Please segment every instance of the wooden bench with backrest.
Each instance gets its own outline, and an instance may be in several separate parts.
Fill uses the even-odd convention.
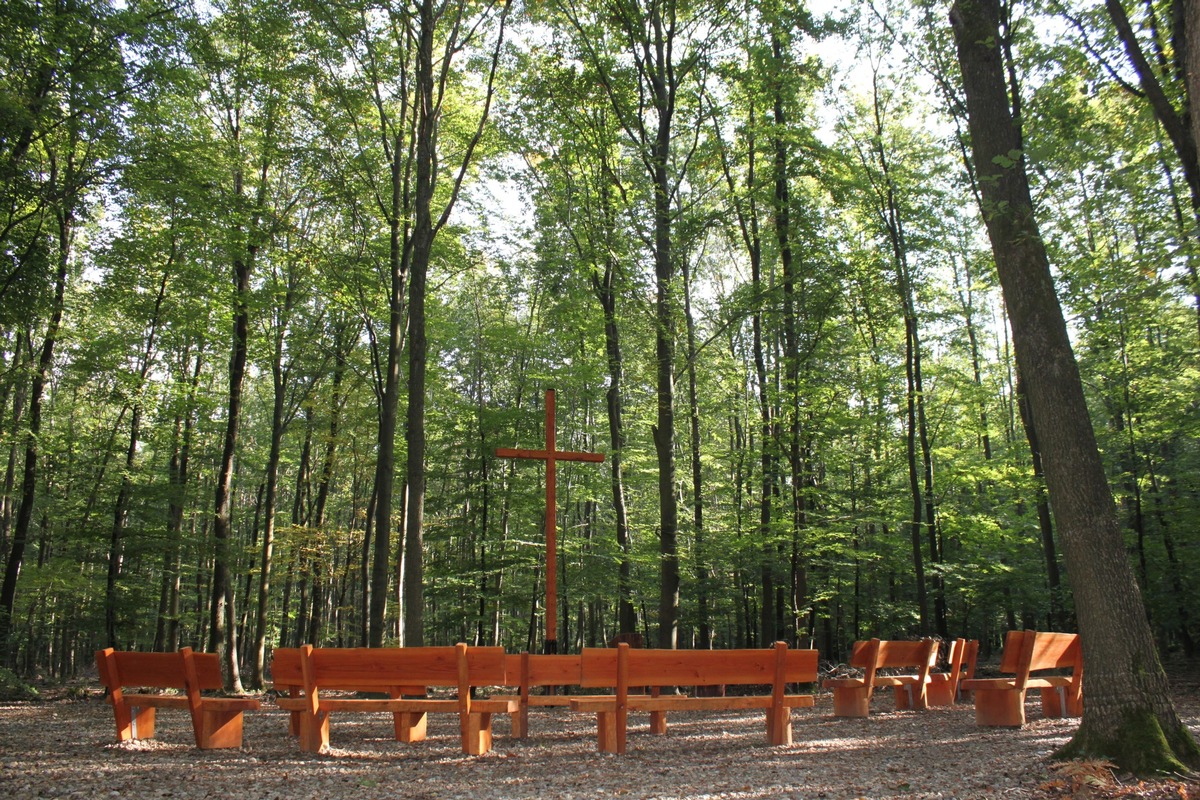
[[[581,679],[581,659],[580,655],[556,654],[533,654],[524,652],[506,655],[506,677],[505,685],[518,688],[519,709],[512,717],[512,735],[516,738],[528,737],[528,712],[530,707],[567,707],[572,695],[556,693],[559,687],[569,686],[578,687]],[[545,688],[546,694],[533,694],[534,689]]]
[[[204,696],[202,692],[224,688],[217,654],[197,653],[186,647],[177,652],[155,653],[119,651],[109,648],[97,651],[96,658],[100,681],[109,692],[108,701],[113,706],[118,741],[155,738],[156,708],[186,709],[190,713],[196,746],[201,749],[240,748],[243,740],[243,711],[259,709],[260,703],[256,698]],[[125,690],[127,688],[181,690],[181,694]]]
[[[938,644],[933,638],[916,641],[884,641],[873,639],[854,643],[849,666],[863,670],[862,676],[825,679],[822,686],[833,690],[834,715],[838,717],[868,717],[871,698],[876,687],[892,686],[897,710],[924,710],[928,707],[927,691],[929,677],[938,655]],[[880,673],[884,670],[914,670],[903,674]]]
[[[602,752],[625,753],[628,712],[648,711],[652,714],[651,732],[666,733],[666,713],[673,711],[765,709],[768,742],[775,746],[792,742],[791,708],[813,707],[813,694],[787,694],[787,685],[814,683],[818,678],[818,658],[816,650],[790,650],[783,641],[768,649],[700,650],[631,649],[626,643],[615,648],[585,648],[581,655],[581,687],[612,689],[613,695],[571,698],[571,711],[597,714],[598,749]],[[685,686],[712,686],[723,685],[770,687],[770,693],[698,697],[652,691]],[[630,686],[650,688],[651,694],[630,694]]]
[[[952,706],[958,701],[961,681],[974,677],[978,651],[978,640],[967,640],[961,637],[951,643],[947,656],[947,672],[932,672],[929,677],[929,684],[927,688],[927,701],[929,706]]]
[[[516,697],[481,699],[472,697],[473,688],[505,685],[506,656],[501,647],[469,647],[462,643],[452,646],[385,648],[316,648],[309,646],[275,649],[272,662],[272,678],[277,690],[288,689],[290,697],[281,697],[275,702],[283,709],[298,713],[300,748],[306,752],[321,752],[329,748],[331,712],[392,712],[396,739],[403,742],[417,742],[426,739],[428,713],[456,713],[459,717],[462,751],[476,756],[487,752],[492,748],[492,714],[501,713],[515,714],[519,706]],[[427,687],[454,688],[454,698],[424,697]],[[386,698],[334,695],[331,690],[386,694]]]
[[[1025,722],[1025,697],[1029,689],[1040,689],[1044,716],[1051,718],[1081,716],[1083,703],[1082,685],[1083,677],[1082,652],[1078,634],[1024,630],[1007,632],[998,671],[1014,676],[998,678],[971,678],[960,683],[963,689],[973,692],[977,725],[1021,727]]]

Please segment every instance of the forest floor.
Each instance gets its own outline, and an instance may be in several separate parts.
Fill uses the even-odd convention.
[[[671,714],[668,736],[649,735],[644,715],[632,715],[627,754],[619,756],[596,752],[594,717],[558,709],[533,710],[528,740],[508,739],[509,719],[496,716],[494,751],[480,757],[464,756],[459,749],[455,716],[431,714],[428,740],[417,745],[394,742],[387,714],[333,714],[329,755],[302,754],[287,732],[288,717],[267,698],[262,711],[246,715],[244,748],[230,751],[197,751],[192,745],[190,725],[183,712],[159,711],[157,740],[115,744],[112,712],[93,687],[44,693],[38,702],[0,702],[0,798],[62,797],[147,798],[319,799],[565,798],[828,798],[1005,798],[1043,800],[1062,798],[1139,798],[1193,800],[1200,798],[1200,777],[1142,783],[1095,763],[1056,764],[1049,756],[1074,733],[1078,720],[1045,720],[1036,701],[1028,703],[1029,722],[1022,730],[976,728],[970,704],[919,712],[894,712],[889,694],[876,698],[870,719],[833,719],[829,693],[818,694],[816,707],[793,712],[794,744],[778,748],[766,745],[762,712]],[[1200,740],[1200,664],[1171,672],[1178,711]]]

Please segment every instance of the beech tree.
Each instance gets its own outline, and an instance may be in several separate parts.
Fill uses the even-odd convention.
[[[950,11],[966,97],[973,157],[980,179],[982,208],[1012,326],[1017,363],[1025,380],[1031,411],[1040,433],[1047,485],[1060,532],[1077,610],[1084,657],[1088,670],[1088,697],[1081,726],[1059,755],[1111,759],[1122,768],[1138,774],[1172,772],[1200,765],[1200,749],[1174,709],[1137,585],[1126,555],[1114,504],[1092,428],[1081,381],[1034,211],[1021,142],[1014,120],[1001,52],[999,0],[958,0]]]

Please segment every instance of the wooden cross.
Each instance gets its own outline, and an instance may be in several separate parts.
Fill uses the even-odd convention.
[[[545,529],[547,558],[546,575],[545,653],[557,653],[557,594],[556,461],[573,461],[599,463],[604,461],[603,454],[583,452],[558,451],[556,447],[555,390],[547,389],[545,395],[545,448],[541,450],[496,448],[496,457],[545,460],[546,464],[546,508]]]

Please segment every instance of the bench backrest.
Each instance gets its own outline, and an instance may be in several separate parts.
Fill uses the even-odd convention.
[[[506,678],[503,685],[512,686],[579,686],[581,678],[581,656],[565,654],[532,654],[526,653],[506,655]]]
[[[503,647],[447,646],[383,648],[276,648],[272,662],[272,679],[277,687],[302,687],[309,684],[305,679],[306,659],[313,685],[323,689],[389,690],[397,687],[460,686],[504,686],[506,678],[506,661]]]
[[[185,651],[189,654],[195,669],[195,688],[202,691],[222,689],[223,685],[218,655],[210,653],[195,653],[186,648],[181,652],[154,653],[119,651],[108,648],[95,653],[101,683],[111,691],[125,687],[142,687],[186,690],[188,686]]]
[[[1011,631],[1007,633],[999,668],[1001,672],[1014,674],[1022,684],[1032,672],[1055,669],[1070,670],[1075,678],[1082,673],[1082,653],[1078,635],[1070,633],[1026,631]]]
[[[930,639],[914,641],[872,639],[868,641],[859,641],[854,643],[850,661],[850,666],[863,669],[902,668],[913,667],[918,669],[936,664],[938,650],[937,641]]]
[[[589,687],[613,687],[617,686],[618,656],[624,647],[628,669],[627,684],[631,686],[661,686],[741,684],[756,685],[772,685],[775,681],[778,654],[776,649],[697,650],[633,649],[624,645],[617,648],[584,648],[582,653],[580,686]],[[782,667],[784,683],[808,683],[817,681],[818,658],[816,650],[784,650]]]

